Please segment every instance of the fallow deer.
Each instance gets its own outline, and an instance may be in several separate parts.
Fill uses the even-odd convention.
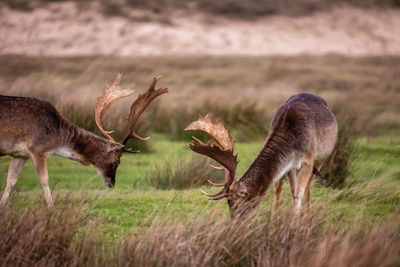
[[[272,120],[269,133],[263,148],[249,168],[240,179],[235,180],[235,173],[238,162],[237,157],[234,153],[234,140],[220,122],[213,123],[208,115],[188,125],[184,130],[200,130],[206,132],[215,140],[217,144],[204,143],[193,136],[193,142],[189,144],[189,148],[195,152],[210,157],[222,165],[221,167],[214,167],[225,171],[224,183],[218,184],[208,181],[214,186],[222,186],[222,190],[215,194],[210,195],[202,191],[211,201],[226,198],[230,209],[231,217],[234,218],[251,208],[256,206],[271,185],[275,184],[275,198],[274,209],[276,209],[284,175],[287,175],[291,190],[295,214],[299,213],[304,195],[308,208],[310,201],[310,190],[313,173],[317,174],[322,162],[332,151],[336,142],[338,127],[336,119],[322,98],[309,94],[300,94],[291,97],[277,110]]]
[[[8,171],[7,183],[0,203],[1,207],[5,205],[27,159],[31,158],[43,189],[48,206],[54,206],[48,183],[48,173],[46,159],[51,155],[56,155],[80,162],[85,165],[92,164],[107,186],[111,188],[115,186],[115,175],[123,152],[136,152],[125,147],[129,139],[133,137],[143,140],[148,140],[135,134],[135,124],[140,116],[153,99],[168,92],[167,88],[154,89],[159,78],[154,78],[147,92],[141,95],[133,102],[128,119],[129,128],[121,144],[115,141],[111,136],[112,131],[105,131],[101,124],[101,120],[106,110],[118,99],[129,96],[135,92],[134,87],[123,88],[119,85],[123,75],[119,73],[111,86],[106,81],[104,94],[97,98],[95,109],[95,121],[100,131],[106,138],[100,137],[73,124],[60,115],[52,104],[33,98],[4,96],[0,96],[0,156],[8,155],[12,157]]]

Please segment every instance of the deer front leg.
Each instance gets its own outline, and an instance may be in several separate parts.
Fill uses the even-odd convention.
[[[304,196],[306,189],[312,174],[313,166],[313,162],[311,159],[310,161],[304,162],[301,169],[298,174],[298,180],[297,178],[298,183],[295,194],[294,203],[294,211],[297,215],[298,214],[301,208],[302,200]]]
[[[41,154],[36,154],[32,156],[36,172],[38,176],[44,192],[46,202],[49,207],[53,207],[54,205],[53,199],[51,195],[50,189],[48,183],[48,172],[47,167],[46,156]]]
[[[297,187],[297,174],[296,169],[291,169],[286,175],[289,182],[291,193],[292,197],[293,205],[295,204],[295,195]]]
[[[280,195],[283,183],[284,178],[282,178],[277,182],[276,182],[274,190],[274,200],[272,212],[272,216],[274,216],[276,213],[278,209],[279,205]]]
[[[307,186],[305,192],[305,196],[306,208],[308,214],[310,211],[310,195],[311,187],[314,174],[312,173],[307,184]],[[314,162],[314,168],[319,171],[321,169],[322,165],[322,163],[320,162]]]
[[[2,198],[0,202],[0,206],[3,207],[7,202],[9,198],[11,192],[17,181],[23,167],[27,159],[23,158],[12,158],[10,162],[10,163],[8,171],[7,182],[5,190],[4,190]]]

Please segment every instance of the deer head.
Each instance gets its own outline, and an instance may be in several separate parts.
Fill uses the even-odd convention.
[[[193,142],[188,145],[190,149],[197,153],[210,157],[223,166],[218,167],[211,165],[214,168],[225,171],[224,182],[222,183],[215,183],[210,180],[207,181],[213,186],[222,187],[222,188],[217,194],[209,194],[201,190],[206,195],[209,200],[218,200],[226,198],[229,206],[231,215],[233,218],[237,216],[249,202],[250,199],[247,193],[246,187],[238,180],[235,181],[235,175],[237,164],[238,164],[237,155],[234,155],[234,139],[229,134],[221,122],[212,122],[208,114],[204,117],[200,117],[199,120],[190,123],[185,129],[185,131],[192,130],[199,130],[204,132],[211,136],[214,140],[215,144],[209,142],[205,144],[200,140],[194,137],[193,137]]]
[[[120,84],[123,74],[118,73],[114,81],[111,85],[106,81],[103,95],[97,98],[95,109],[95,120],[98,127],[101,132],[108,140],[106,148],[103,154],[99,155],[93,162],[96,169],[99,174],[104,180],[109,187],[113,187],[115,183],[115,178],[116,170],[120,162],[120,158],[123,152],[131,153],[135,153],[140,151],[134,151],[126,148],[127,141],[133,137],[142,140],[147,140],[151,137],[144,138],[140,137],[135,131],[135,124],[148,105],[157,97],[168,92],[168,88],[161,88],[155,89],[156,83],[162,77],[160,76],[154,78],[147,92],[138,96],[131,106],[130,110],[130,114],[128,118],[128,130],[122,142],[120,143],[116,142],[110,134],[114,131],[105,131],[101,124],[101,120],[107,110],[115,101],[133,94],[136,90],[132,87],[126,88],[122,88]]]

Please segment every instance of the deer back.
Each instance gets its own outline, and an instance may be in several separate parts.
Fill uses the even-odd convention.
[[[270,185],[277,181],[286,173],[293,168],[300,169],[303,160],[306,158],[314,160],[321,160],[327,157],[332,151],[336,142],[337,130],[337,123],[335,117],[329,109],[326,102],[320,97],[305,93],[293,96],[287,100],[285,104],[280,107],[275,114],[272,120],[269,133],[264,147],[240,180],[245,186],[249,194],[253,196],[262,195]]]
[[[13,151],[9,150],[18,150],[17,146],[36,147],[45,150],[55,147],[60,140],[59,137],[60,129],[65,128],[68,122],[58,113],[54,106],[47,102],[32,98],[4,96],[0,96],[0,154],[7,154]]]
[[[337,125],[336,118],[329,109],[326,102],[321,98],[311,94],[303,93],[289,98],[277,111],[272,120],[268,139],[284,148],[288,147],[292,153],[303,154],[305,153],[312,154],[315,160],[323,159],[330,154],[336,141],[337,133]]]

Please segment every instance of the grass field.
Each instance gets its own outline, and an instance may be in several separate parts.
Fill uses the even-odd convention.
[[[228,211],[224,201],[216,202],[209,202],[198,189],[180,190],[160,190],[148,183],[148,175],[154,165],[167,161],[173,161],[179,158],[190,157],[192,152],[184,146],[184,142],[160,141],[154,140],[152,146],[157,147],[160,151],[133,155],[124,155],[117,174],[117,186],[113,189],[106,188],[101,179],[97,175],[92,167],[87,167],[63,158],[54,157],[49,160],[50,184],[56,197],[56,202],[68,198],[80,203],[93,219],[99,220],[103,231],[106,236],[114,240],[120,238],[140,225],[155,217],[164,216],[180,219],[189,218],[200,212],[206,212],[216,206],[222,207],[224,216],[228,216]],[[399,208],[400,194],[400,170],[397,164],[400,159],[400,150],[389,141],[360,139],[358,143],[356,154],[352,167],[352,176],[348,178],[348,182],[352,186],[339,190],[331,189],[320,186],[314,188],[312,192],[312,203],[332,213],[331,223],[339,223],[343,225],[357,221],[384,221]],[[44,205],[44,199],[39,182],[34,172],[31,162],[28,162],[16,187],[16,193],[13,199],[16,208],[25,208],[33,203],[39,203]],[[242,175],[262,146],[262,142],[256,143],[240,143],[236,145],[241,161],[238,168],[237,176]],[[2,179],[0,186],[4,189],[9,158],[3,157],[0,162]],[[267,198],[260,207],[263,213],[269,212],[273,193],[269,193]],[[285,184],[283,201],[290,206],[290,198],[289,187]],[[162,140],[162,135],[157,137]]]
[[[49,160],[50,185],[56,200],[56,210],[62,210],[66,203],[69,208],[83,213],[84,220],[79,229],[95,225],[99,233],[95,234],[109,247],[117,246],[116,251],[125,245],[119,241],[131,236],[136,241],[142,234],[149,238],[157,238],[145,231],[159,229],[173,234],[175,230],[185,236],[177,225],[187,225],[187,232],[211,225],[204,224],[204,218],[210,218],[210,222],[227,222],[228,210],[225,201],[213,202],[207,200],[197,188],[187,189],[160,189],[151,179],[157,175],[159,180],[165,164],[192,158],[194,153],[185,146],[191,136],[182,132],[183,127],[200,113],[204,114],[210,111],[224,122],[237,140],[235,148],[239,155],[238,178],[244,172],[261,149],[273,111],[291,95],[301,91],[308,91],[322,95],[340,116],[354,118],[352,126],[356,131],[355,150],[350,160],[350,173],[340,190],[316,184],[312,191],[313,210],[321,219],[324,233],[330,238],[336,234],[367,229],[393,223],[398,228],[400,196],[400,102],[398,97],[400,92],[400,58],[348,58],[335,56],[319,57],[306,56],[258,58],[252,57],[134,58],[130,59],[114,58],[82,58],[44,59],[15,56],[1,56],[0,61],[0,94],[33,96],[49,100],[68,118],[84,128],[94,131],[93,106],[95,97],[100,93],[104,79],[111,80],[117,71],[126,72],[125,83],[135,81],[142,91],[155,74],[164,74],[162,84],[170,87],[169,95],[152,106],[142,121],[141,133],[153,133],[151,139],[140,154],[124,155],[117,173],[116,187],[108,190],[92,168],[62,158],[54,157]],[[10,208],[16,214],[45,204],[40,185],[33,170],[32,163],[28,161],[15,188]],[[121,118],[127,108],[127,101],[105,119],[108,128],[118,127],[117,136],[121,134],[124,122]],[[9,157],[1,157],[0,162],[0,190],[4,189]],[[269,217],[272,195],[271,190],[258,209],[261,215]],[[291,207],[289,188],[285,183],[283,193],[283,203],[282,214]],[[240,259],[232,262],[224,259],[225,263],[248,265]],[[247,102],[247,106],[239,106],[239,102]],[[400,237],[397,229],[392,237]],[[393,256],[393,261],[398,263],[400,258]],[[162,260],[155,262],[162,266]]]

